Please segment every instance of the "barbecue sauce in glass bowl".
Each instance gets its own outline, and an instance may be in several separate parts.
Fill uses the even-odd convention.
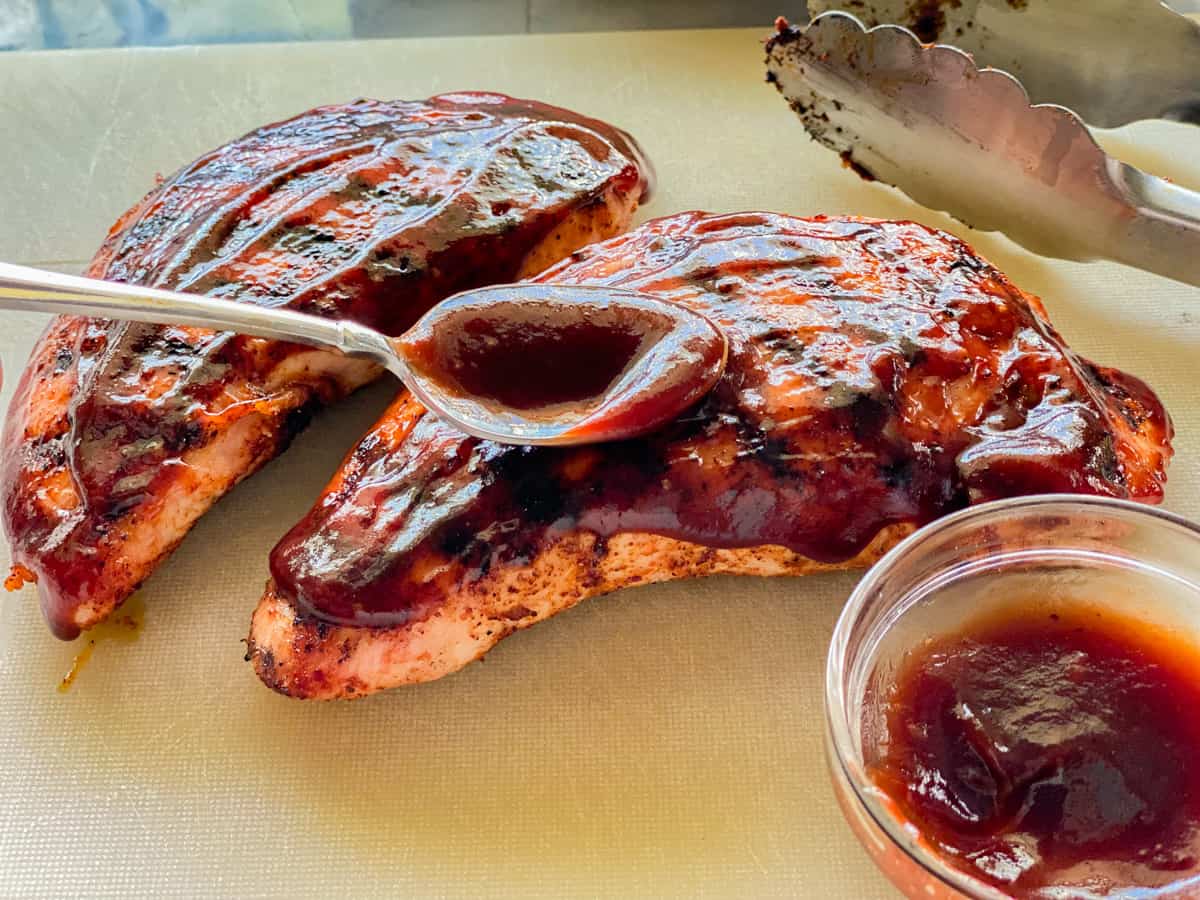
[[[953,865],[1013,896],[1075,897],[1104,895],[1121,885],[1172,886],[1196,870],[1200,848],[1200,768],[1195,764],[1200,741],[1200,650],[1176,633],[1076,599],[1056,603],[1040,597],[1012,603],[908,650],[881,703],[889,740],[867,773],[937,854]]]

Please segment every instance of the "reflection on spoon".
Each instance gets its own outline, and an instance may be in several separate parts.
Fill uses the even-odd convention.
[[[348,354],[371,358],[399,377],[430,411],[474,436],[511,444],[574,444],[616,440],[648,432],[677,416],[711,390],[724,368],[728,345],[722,332],[700,313],[641,293],[598,286],[548,285],[509,285],[463,292],[434,307],[408,332],[395,340],[354,322],[325,319],[301,313],[50,272],[0,263],[0,307],[209,328],[307,344],[326,345]]]

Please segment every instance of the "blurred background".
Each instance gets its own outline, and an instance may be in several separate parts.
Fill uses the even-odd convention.
[[[0,0],[0,50],[23,50],[193,44],[257,41],[282,41],[446,35],[762,25],[781,13],[799,17],[804,0],[720,0],[706,3],[693,0]]]
[[[762,26],[781,14],[801,19],[804,0],[509,0],[0,0],[0,51],[272,41],[316,40],[465,34],[518,33],[696,27]],[[1200,12],[1200,0],[1172,0],[1169,5],[1184,12]]]

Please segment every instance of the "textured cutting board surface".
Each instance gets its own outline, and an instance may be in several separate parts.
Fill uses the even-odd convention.
[[[592,601],[506,641],[482,662],[439,682],[344,704],[311,706],[265,690],[241,658],[249,616],[264,583],[268,548],[308,506],[354,439],[380,411],[392,388],[378,385],[318,419],[287,453],[220,503],[138,595],[145,619],[134,641],[102,637],[70,691],[55,690],[80,648],[48,636],[31,590],[0,597],[0,896],[140,893],[195,896],[800,896],[818,898],[893,896],[844,825],[828,787],[821,752],[820,682],[827,639],[856,575],[789,580],[721,579],[641,588]],[[162,175],[249,129],[317,105],[363,96],[415,98],[453,89],[493,89],[568,106],[626,127],[641,139],[659,169],[661,189],[641,219],[688,209],[845,213],[918,219],[962,234],[1025,288],[1044,297],[1056,326],[1087,356],[1141,375],[1161,393],[1179,428],[1167,506],[1200,516],[1200,408],[1194,372],[1200,344],[1200,291],[1115,265],[1060,263],[1031,256],[999,236],[973,233],[881,186],[863,183],[812,142],[762,75],[760,39],[766,29],[0,55],[0,126],[6,153],[0,172],[0,259],[78,272],[114,219]],[[1147,169],[1200,188],[1200,145],[1200,130],[1154,122],[1103,136],[1109,148]],[[45,318],[2,313],[3,406]]]

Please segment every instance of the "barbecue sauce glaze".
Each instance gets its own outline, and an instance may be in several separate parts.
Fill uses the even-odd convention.
[[[624,532],[652,533],[719,549],[779,545],[815,561],[842,562],[853,558],[890,524],[920,524],[976,501],[1047,491],[1068,491],[1157,501],[1161,496],[1172,426],[1158,398],[1137,378],[1077,358],[1045,319],[1041,305],[954,237],[908,222],[689,212],[653,221],[624,236],[588,247],[534,279],[549,284],[590,284],[641,291],[697,311],[721,328],[730,345],[721,379],[697,406],[643,437],[594,447],[513,447],[470,438],[425,412],[411,397],[401,397],[352,451],[315,506],[272,551],[271,570],[278,589],[301,613],[327,622],[385,626],[426,621],[457,591],[532,560],[569,534],[592,533],[596,559],[607,552],[607,537]]]
[[[900,669],[885,701],[889,742],[871,774],[937,853],[958,867],[1017,896],[1060,896],[1039,891],[1052,887],[1090,890],[1098,894],[1123,885],[1162,886],[1197,870],[1200,837],[1200,650],[1176,635],[1079,601],[1048,602],[1021,601],[913,650]]]
[[[478,286],[513,281],[573,249],[545,243],[574,213],[592,209],[597,233],[612,233],[616,197],[648,197],[653,173],[633,138],[613,126],[557,107],[492,93],[462,92],[414,102],[365,100],[320,108],[262,128],[205,155],[172,175],[117,222],[86,272],[90,276],[353,320],[389,334],[400,334],[445,296]],[[251,471],[281,450],[323,404],[335,401],[355,386],[302,363],[310,347],[198,329],[65,317],[57,319],[37,347],[10,408],[0,466],[5,528],[23,571],[37,577],[46,619],[56,636],[74,638],[79,612],[134,587],[123,553],[124,536],[156,512],[165,495],[190,479],[188,459],[239,426],[256,434],[246,467]]]

